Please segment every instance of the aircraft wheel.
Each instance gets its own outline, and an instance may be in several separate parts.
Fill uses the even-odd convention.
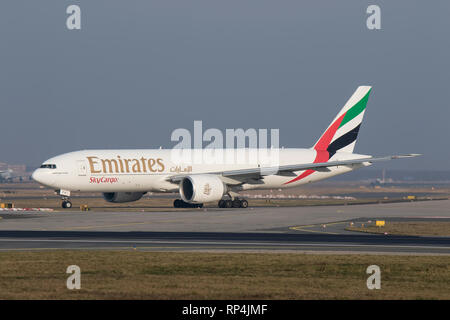
[[[72,203],[69,201],[66,200],[62,202],[62,208],[70,208],[72,207]]]
[[[179,199],[175,199],[177,200],[174,200],[173,204],[174,208],[180,208],[182,204],[182,201]]]
[[[180,207],[183,208],[191,208],[195,207],[195,205],[184,201],[182,200],[180,200]]]
[[[224,200],[225,202],[225,208],[232,208],[233,204],[234,203],[230,200]]]
[[[237,199],[236,199],[232,201],[232,206],[233,208],[237,208],[241,207],[241,200]]]
[[[241,208],[247,208],[248,206],[248,201],[244,199],[242,200],[241,201]]]
[[[221,208],[225,208],[225,204],[226,206],[225,201],[226,200],[220,200],[218,203],[218,207]]]

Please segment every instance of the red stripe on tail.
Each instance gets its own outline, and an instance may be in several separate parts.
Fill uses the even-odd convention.
[[[316,157],[313,163],[317,163],[326,162],[329,160],[329,154],[327,150],[330,143],[344,118],[346,113],[344,113],[331,125],[321,137],[314,147],[316,151]],[[310,175],[316,171],[314,170],[310,169],[305,171],[300,175],[293,179],[283,184],[288,184],[293,182],[298,181]]]

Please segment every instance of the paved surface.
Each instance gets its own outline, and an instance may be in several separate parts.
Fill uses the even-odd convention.
[[[74,212],[22,213],[0,214],[0,230],[10,230],[93,231],[162,231],[185,232],[255,232],[259,231],[270,232],[285,232],[283,231],[271,231],[275,228],[285,228],[289,226],[328,223],[360,218],[391,217],[421,217],[436,218],[443,217],[450,218],[450,200],[407,202],[399,203],[363,205],[300,207],[285,207],[275,208],[271,207],[238,209],[195,209],[191,211],[147,212]]]
[[[450,254],[450,238],[436,237],[403,237],[384,235],[371,235],[346,231],[343,226],[353,220],[360,221],[378,218],[400,218],[419,219],[424,218],[449,221],[450,215],[450,200],[385,204],[336,206],[267,208],[231,209],[198,209],[190,211],[166,212],[65,212],[43,213],[13,213],[0,215],[0,249],[5,250],[32,248],[134,248],[153,250],[289,250],[316,251],[379,252],[422,253],[435,253]]]
[[[245,233],[189,232],[90,232],[68,231],[2,231],[0,235],[0,250],[23,249],[117,249],[162,250],[178,251],[191,250],[271,250],[283,250],[310,251],[398,253],[438,254],[450,254],[450,238],[436,237],[427,237],[383,236],[359,234],[353,235],[308,234],[284,233]]]

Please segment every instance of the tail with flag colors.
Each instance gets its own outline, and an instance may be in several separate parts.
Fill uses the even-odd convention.
[[[319,153],[328,153],[328,161],[337,151],[342,152],[353,153],[353,152],[360,127],[363,119],[366,106],[371,90],[371,86],[360,86],[357,89],[337,115],[335,118],[313,147]]]

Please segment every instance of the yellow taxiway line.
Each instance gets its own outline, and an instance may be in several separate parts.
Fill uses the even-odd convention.
[[[319,233],[326,234],[339,235],[339,233],[330,232],[314,230],[309,230],[305,228],[312,228],[324,225],[326,226],[342,224],[346,224],[348,222],[333,222],[335,223],[316,224],[310,225],[298,226],[290,227],[289,229],[297,231],[302,231],[306,232]]]

